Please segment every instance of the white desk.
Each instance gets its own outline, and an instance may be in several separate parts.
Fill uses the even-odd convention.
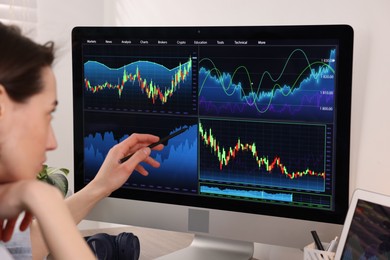
[[[122,232],[131,232],[139,237],[141,250],[140,256],[140,260],[147,260],[154,259],[157,257],[162,256],[186,247],[190,245],[193,239],[194,235],[192,234],[168,231],[145,228],[130,226],[121,227],[82,230],[81,233],[85,236],[90,236],[97,233],[107,233],[112,235],[116,235]],[[303,251],[299,249],[266,245],[255,243],[254,260],[278,260],[282,259],[297,260],[303,260]]]

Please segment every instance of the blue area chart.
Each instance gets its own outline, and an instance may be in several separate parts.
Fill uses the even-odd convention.
[[[158,112],[163,111],[178,112],[186,114],[196,113],[196,95],[193,94],[192,81],[192,60],[191,58],[186,61],[177,61],[176,67],[172,68],[168,68],[161,64],[154,62],[141,60],[133,62],[118,68],[111,68],[100,62],[94,61],[87,61],[84,65],[84,83],[85,107],[91,109],[112,109],[126,111],[143,111],[147,112],[154,111]]]
[[[226,188],[213,187],[206,185],[201,185],[200,188],[200,192],[204,194],[221,195],[226,196],[230,196],[253,199],[275,200],[277,201],[292,202],[293,200],[293,195],[290,193],[277,193],[267,192],[259,190],[247,190],[236,188]]]
[[[198,188],[197,183],[197,133],[198,129],[196,125],[191,125],[187,131],[169,140],[162,151],[153,151],[151,156],[161,164],[159,168],[154,168],[147,164],[143,164],[150,174],[146,177],[136,172],[134,172],[126,183],[124,187],[139,188],[153,190],[157,190],[180,193],[196,193]],[[113,132],[104,132],[103,134],[97,133],[87,135],[84,139],[84,150],[85,156],[84,161],[86,181],[93,178],[103,162],[104,159],[111,147],[129,136],[125,135],[119,138],[115,138]],[[171,133],[181,130],[182,126],[172,130]]]
[[[295,49],[285,61],[283,68],[276,73],[266,71],[251,72],[261,76],[258,82],[254,82],[249,71],[242,65],[237,65],[234,72],[226,72],[221,68],[216,68],[211,60],[204,59],[200,64],[199,75],[199,111],[200,115],[219,116],[225,116],[289,120],[320,120],[331,121],[333,117],[335,78],[336,50],[330,50],[329,58],[310,62],[305,52],[300,49]],[[296,70],[298,66],[293,63],[298,59],[306,63],[300,62],[299,71],[295,71],[292,77],[290,70]],[[284,82],[285,75],[290,76],[288,83]],[[237,74],[241,74],[240,79],[236,79]]]

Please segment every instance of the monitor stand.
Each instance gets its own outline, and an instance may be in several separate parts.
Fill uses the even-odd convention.
[[[231,260],[245,259],[247,260],[252,258],[254,251],[254,243],[250,242],[231,240],[200,235],[195,235],[194,239],[191,244],[191,245],[186,248],[179,250],[167,255],[161,257],[156,259],[163,260],[179,259],[181,260],[186,259],[184,260],[215,259]]]

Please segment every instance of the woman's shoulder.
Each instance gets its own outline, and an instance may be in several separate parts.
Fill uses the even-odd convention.
[[[13,258],[9,258],[11,259],[20,260],[31,260],[32,256],[31,244],[29,228],[28,230],[22,232],[17,229],[15,229],[15,231],[10,241],[4,244],[4,245]],[[4,259],[1,256],[0,259]]]
[[[4,244],[1,243],[0,246],[0,259],[9,260],[14,260],[14,259],[7,249],[4,245]]]

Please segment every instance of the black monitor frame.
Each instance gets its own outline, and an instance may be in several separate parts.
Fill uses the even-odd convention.
[[[334,193],[334,210],[325,210],[306,207],[295,207],[288,205],[252,202],[248,200],[232,200],[221,197],[217,198],[183,194],[179,195],[169,192],[145,191],[138,189],[120,189],[111,194],[112,197],[200,207],[292,218],[333,223],[343,223],[348,208],[349,190],[350,121],[351,113],[352,58],[353,54],[353,29],[347,25],[305,25],[303,26],[235,26],[187,27],[75,27],[72,33],[73,65],[73,105],[74,127],[74,152],[75,190],[77,191],[83,188],[86,184],[84,180],[84,130],[85,126],[83,108],[84,103],[83,96],[84,83],[83,72],[83,44],[90,40],[102,43],[106,40],[129,39],[138,40],[147,39],[156,41],[160,39],[169,41],[181,39],[188,42],[201,41],[216,41],[220,39],[258,41],[270,42],[275,41],[308,41],[338,41],[338,58],[335,97],[334,104],[335,113],[334,160]]]

